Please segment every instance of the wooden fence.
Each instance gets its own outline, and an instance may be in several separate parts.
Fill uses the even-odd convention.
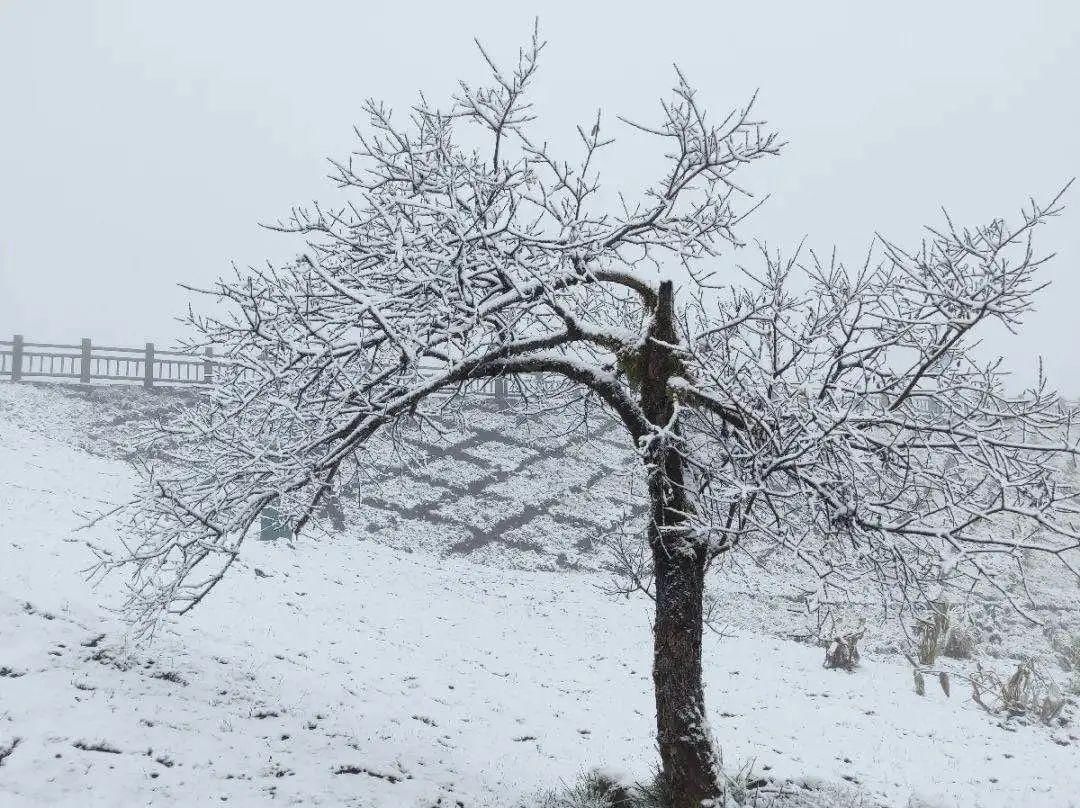
[[[130,348],[94,345],[88,337],[76,345],[26,342],[23,335],[16,334],[11,341],[0,340],[0,380],[20,381],[38,379],[77,380],[79,384],[141,382],[144,387],[201,384],[212,383],[215,363],[212,348],[206,348],[202,354],[157,350],[152,342],[141,348]],[[502,378],[472,380],[467,386],[469,394],[506,402],[509,392],[506,380]]]

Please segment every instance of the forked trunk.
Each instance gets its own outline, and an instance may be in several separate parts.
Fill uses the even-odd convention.
[[[672,283],[664,282],[660,287],[657,307],[642,358],[641,406],[651,423],[666,430],[667,437],[655,439],[645,457],[649,470],[650,515],[649,538],[654,562],[656,599],[653,674],[662,775],[675,808],[698,808],[721,795],[720,766],[705,716],[702,665],[703,607],[705,551],[687,531],[686,519],[692,507],[684,486],[684,462],[678,450],[678,424],[673,422],[674,404],[667,386],[668,379],[678,371],[677,360],[670,347],[678,342],[675,326]]]

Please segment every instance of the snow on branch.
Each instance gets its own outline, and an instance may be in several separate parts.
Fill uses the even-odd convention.
[[[820,583],[813,602],[827,604],[869,582],[877,586],[889,603],[921,601],[949,587],[964,591],[986,583],[1006,594],[992,559],[1017,560],[1024,552],[1051,555],[1075,575],[1080,569],[1080,529],[1073,478],[1076,450],[1075,407],[1050,392],[1041,374],[1032,388],[1010,396],[996,362],[980,365],[974,357],[975,335],[990,321],[1015,327],[1042,286],[1036,271],[1048,258],[1035,255],[1031,239],[1037,227],[1060,211],[1060,194],[1047,205],[1032,204],[1014,225],[998,220],[980,228],[961,230],[948,218],[918,250],[907,252],[880,237],[878,257],[854,273],[809,253],[785,259],[762,250],[764,272],[732,301],[710,307],[700,302],[688,313],[683,358],[687,373],[671,381],[674,393],[695,413],[685,420],[685,453],[697,470],[698,528],[715,556],[740,546],[754,556],[785,548],[810,569]]]
[[[480,86],[462,82],[447,106],[436,107],[422,96],[401,118],[381,102],[365,101],[366,127],[357,130],[358,146],[348,159],[334,162],[334,179],[349,201],[333,210],[317,203],[296,209],[274,228],[303,236],[307,247],[291,263],[242,270],[203,291],[214,304],[189,317],[202,343],[216,345],[224,366],[208,399],[182,423],[170,425],[155,441],[168,445],[165,461],[148,470],[146,496],[126,513],[128,550],[123,559],[105,556],[105,565],[134,562],[132,601],[136,612],[148,616],[164,604],[183,612],[199,602],[228,568],[262,509],[274,501],[301,527],[331,487],[342,465],[364,455],[360,448],[381,428],[402,418],[424,418],[432,394],[479,378],[514,374],[525,387],[539,373],[564,377],[607,404],[637,434],[649,429],[631,390],[619,380],[619,355],[640,347],[644,313],[656,304],[656,285],[645,269],[670,254],[689,267],[737,241],[733,230],[743,215],[736,202],[746,195],[733,180],[739,167],[778,151],[777,137],[752,120],[749,105],[712,124],[681,73],[658,128],[638,127],[663,143],[670,167],[666,175],[620,212],[597,210],[596,155],[614,143],[597,119],[578,130],[582,152],[576,160],[561,159],[528,134],[535,115],[528,96],[544,45],[536,32],[508,71],[481,48],[489,79]]]
[[[214,345],[224,364],[200,405],[152,437],[158,451],[140,500],[122,511],[123,553],[102,549],[102,568],[130,567],[132,610],[148,626],[162,610],[188,611],[220,581],[262,510],[273,502],[300,529],[336,484],[344,465],[369,463],[377,435],[405,422],[422,422],[440,404],[435,394],[485,378],[510,375],[526,397],[551,395],[543,379],[556,377],[602,403],[621,420],[643,458],[659,508],[680,508],[655,534],[666,553],[671,535],[689,552],[711,560],[738,549],[755,557],[780,550],[807,566],[819,584],[818,604],[868,581],[901,605],[976,580],[999,586],[989,557],[1041,551],[1076,570],[1079,536],[1073,487],[1060,462],[1075,455],[1074,415],[1041,380],[1021,395],[1008,395],[996,364],[975,361],[976,334],[989,322],[1016,328],[1042,284],[1032,236],[1061,206],[1061,196],[1024,210],[1019,221],[962,229],[949,218],[912,251],[879,237],[875,254],[854,271],[801,248],[788,259],[760,248],[760,269],[732,265],[724,252],[743,243],[736,229],[756,206],[739,172],[782,148],[777,135],[753,116],[753,102],[713,120],[682,72],[654,124],[631,123],[625,134],[654,141],[668,160],[660,178],[612,211],[601,206],[598,154],[614,145],[600,118],[578,129],[580,155],[568,161],[529,134],[536,115],[528,98],[544,45],[536,34],[507,71],[481,48],[489,76],[482,85],[462,83],[447,105],[437,108],[422,96],[403,117],[370,100],[354,155],[334,163],[334,178],[349,200],[333,210],[318,204],[297,208],[275,228],[302,236],[306,246],[294,261],[239,271],[207,290],[207,313],[189,316],[200,343]],[[680,278],[675,291],[652,270],[662,263]]]

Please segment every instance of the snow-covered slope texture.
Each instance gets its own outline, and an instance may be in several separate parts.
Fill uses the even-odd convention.
[[[532,569],[597,568],[604,559],[595,544],[617,525],[641,516],[641,503],[631,487],[639,469],[627,437],[614,421],[598,412],[582,423],[559,413],[500,412],[482,401],[468,404],[468,424],[448,412],[422,434],[404,433],[393,446],[373,440],[379,448],[367,453],[361,472],[351,470],[336,504],[348,525],[381,542],[405,550],[422,550],[465,557],[497,566]],[[182,391],[100,386],[87,388],[43,385],[23,391],[35,390],[34,421],[44,431],[50,428],[48,421],[62,409],[65,441],[93,453],[112,458],[137,457],[132,441],[138,427],[170,416],[190,401]]]
[[[85,451],[87,430],[101,422],[102,405],[52,390],[0,384],[0,788],[1,806],[390,806],[511,806],[532,792],[573,778],[587,767],[606,764],[645,777],[653,760],[648,601],[643,598],[611,599],[597,589],[605,579],[593,573],[498,568],[418,548],[409,554],[346,529],[331,541],[255,542],[228,581],[191,616],[167,628],[146,648],[125,651],[122,621],[106,608],[118,602],[122,580],[89,589],[81,572],[89,560],[74,511],[125,497],[134,482],[128,467],[104,450]],[[1067,731],[1020,725],[1003,729],[963,696],[914,695],[908,667],[872,653],[854,674],[821,669],[821,649],[739,628],[726,637],[710,637],[706,659],[712,725],[731,767],[751,758],[763,775],[856,784],[886,805],[1034,808],[1080,806],[1080,747]],[[88,535],[107,541],[101,525]]]

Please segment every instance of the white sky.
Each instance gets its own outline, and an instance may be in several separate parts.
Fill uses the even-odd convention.
[[[616,114],[650,120],[678,62],[716,113],[741,102],[760,87],[759,110],[790,142],[783,158],[750,169],[742,179],[773,198],[741,233],[790,248],[805,234],[810,245],[825,252],[835,243],[849,263],[858,263],[875,229],[911,245],[921,224],[936,222],[942,205],[962,223],[1014,215],[1031,194],[1046,199],[1080,170],[1080,4],[1073,0],[945,0],[737,3],[721,0],[689,2],[418,2],[397,4],[338,0],[0,0],[0,335],[22,333],[35,342],[74,341],[85,336],[110,344],[168,343],[181,333],[174,319],[188,304],[176,282],[207,283],[231,267],[291,255],[299,243],[256,226],[287,214],[291,205],[331,195],[324,158],[348,153],[363,97],[376,96],[401,109],[422,89],[434,100],[447,96],[456,78],[481,79],[484,71],[471,40],[475,35],[506,62],[526,39],[538,13],[547,46],[535,98],[547,132],[557,141],[601,108],[612,125]],[[992,334],[986,345],[1026,382],[1040,353],[1057,388],[1080,395],[1080,187],[1073,187],[1070,210],[1044,230],[1040,246],[1059,255],[1045,273],[1052,284],[1019,336]],[[608,176],[628,189],[648,181],[655,158],[641,138],[627,135],[608,159]]]

